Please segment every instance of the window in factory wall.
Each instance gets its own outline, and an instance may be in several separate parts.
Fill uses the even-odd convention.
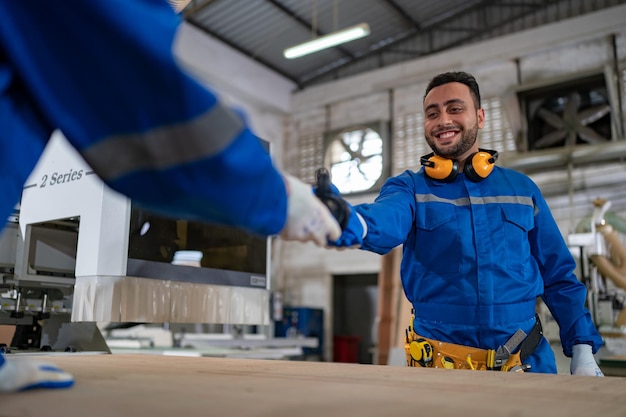
[[[324,159],[324,166],[330,171],[332,183],[337,187],[342,194],[346,194],[370,191],[377,191],[388,176],[387,160],[388,136],[388,123],[381,122],[360,126],[356,126],[339,131],[331,132],[326,135],[326,149]]]

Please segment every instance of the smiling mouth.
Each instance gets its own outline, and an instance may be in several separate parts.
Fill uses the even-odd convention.
[[[446,131],[439,133],[438,133],[434,135],[442,145],[449,144],[452,138],[456,136],[458,132],[457,130],[446,130]]]
[[[457,134],[459,132],[455,131],[446,131],[436,135],[438,138],[443,140],[451,138]]]

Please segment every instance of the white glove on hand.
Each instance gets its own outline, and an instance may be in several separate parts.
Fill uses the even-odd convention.
[[[313,241],[319,246],[325,247],[328,240],[337,240],[341,235],[341,228],[326,206],[314,195],[312,186],[306,184],[292,176],[284,174],[285,183],[287,188],[288,204],[287,222],[280,234],[281,238],[288,240],[296,240],[304,242]]]
[[[72,386],[74,381],[72,376],[53,365],[33,360],[29,357],[15,358],[9,358],[3,357],[0,353],[0,392],[9,392],[20,391],[37,388],[68,388]]]
[[[570,367],[570,371],[572,375],[594,376],[603,377],[604,375],[596,362],[592,352],[592,346],[585,344],[577,344],[572,346],[572,357]]]

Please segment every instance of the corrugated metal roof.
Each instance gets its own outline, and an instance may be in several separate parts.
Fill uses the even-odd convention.
[[[457,46],[508,34],[625,3],[625,0],[429,0],[192,0],[183,12],[187,21],[293,81],[301,88],[321,82],[348,76],[422,56]],[[289,46],[363,22],[370,24],[371,34],[367,37],[303,57],[290,60],[283,57],[283,50]]]

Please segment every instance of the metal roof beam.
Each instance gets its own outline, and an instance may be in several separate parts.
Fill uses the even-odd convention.
[[[482,30],[475,27],[444,27],[439,27],[435,29],[431,29],[431,31],[436,32],[466,32],[477,33],[481,31]]]
[[[416,36],[416,31],[410,31],[389,43],[355,58],[338,64],[332,63],[312,73],[306,74],[299,78],[298,84],[306,86],[313,81],[356,62],[389,51],[395,46],[408,39]],[[456,46],[461,45],[468,41],[478,37],[487,32],[528,15],[537,11],[538,9],[533,7],[507,19],[482,29],[442,47],[425,52],[417,56],[438,52]],[[444,24],[450,23],[461,15],[469,12],[467,8],[462,8],[449,11],[444,20],[437,19],[432,21],[428,27],[424,26],[421,35],[430,36]],[[506,3],[499,3],[495,0],[484,0],[471,8],[472,12],[480,13],[491,7],[506,7]],[[540,7],[546,9],[560,0],[545,0]],[[407,54],[406,49],[402,53]]]
[[[384,0],[384,3],[388,4],[392,9],[406,21],[415,29],[420,32],[422,29],[421,25],[400,6],[393,0]]]
[[[189,17],[199,12],[205,8],[210,4],[216,1],[217,0],[195,0],[189,4],[184,8],[182,12],[183,16],[188,17]]]
[[[207,34],[217,39],[221,42],[227,45],[272,70],[284,77],[292,81],[301,89],[302,86],[299,80],[293,76],[285,72],[271,63],[254,55],[249,51],[242,48],[228,39],[218,34],[190,18],[187,18],[186,21],[190,24],[201,30]]]
[[[275,7],[279,10],[287,15],[303,26],[307,28],[311,32],[313,32],[312,24],[308,22],[298,15],[292,10],[288,8],[278,1],[276,0],[265,0],[269,3]],[[341,47],[336,47],[341,53],[353,59],[355,56],[353,53]],[[317,28],[316,27],[316,36],[323,36],[326,35]]]

